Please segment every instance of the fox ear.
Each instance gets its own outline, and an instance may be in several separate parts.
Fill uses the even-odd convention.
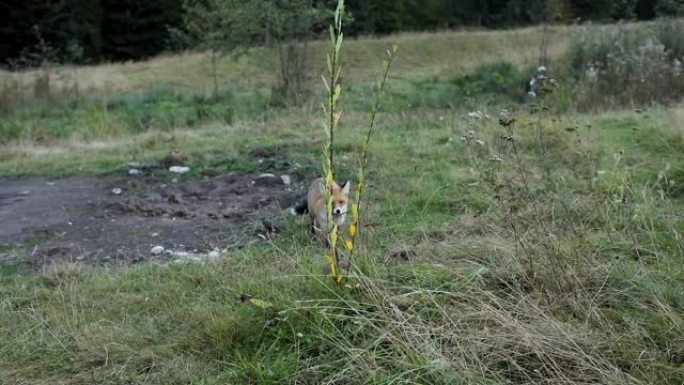
[[[342,192],[345,194],[349,194],[350,190],[350,181],[347,180],[343,185],[341,188],[342,188]]]

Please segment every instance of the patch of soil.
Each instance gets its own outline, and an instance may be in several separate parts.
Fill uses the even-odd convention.
[[[185,180],[174,183],[171,178],[151,177],[75,177],[59,179],[31,178],[0,180],[0,246],[22,249],[33,266],[38,267],[54,261],[79,261],[90,264],[128,264],[151,260],[163,260],[173,258],[165,253],[150,255],[153,246],[162,246],[167,250],[205,253],[218,249],[234,249],[254,242],[273,229],[264,229],[263,223],[273,224],[272,217],[291,205],[296,196],[293,186],[285,185],[278,175],[257,175],[234,173],[209,177],[199,180]]]

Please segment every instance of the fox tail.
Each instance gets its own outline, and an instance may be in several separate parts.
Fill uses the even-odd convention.
[[[308,209],[307,192],[300,194],[296,199],[290,208],[291,213],[294,215],[302,215],[308,212]]]

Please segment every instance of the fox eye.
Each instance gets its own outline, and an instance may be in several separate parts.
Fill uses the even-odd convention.
[[[345,203],[345,201],[341,200],[339,201],[338,202],[339,205],[344,205]]]

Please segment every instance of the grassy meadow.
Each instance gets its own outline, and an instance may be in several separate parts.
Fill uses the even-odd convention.
[[[575,33],[571,27],[548,28],[551,75],[559,86],[533,106],[523,104],[524,84],[538,60],[542,28],[492,32],[472,31],[407,34],[346,40],[342,50],[342,117],[336,138],[337,180],[354,179],[360,147],[367,128],[374,84],[383,71],[379,61],[390,43],[400,46],[372,138],[367,191],[359,245],[349,276],[350,287],[338,286],[324,272],[324,249],[308,236],[308,218],[283,215],[279,236],[224,256],[217,263],[145,264],[115,269],[77,264],[54,264],[29,272],[22,264],[22,256],[0,262],[0,384],[25,384],[669,384],[684,384],[684,109],[683,105],[624,105],[584,113],[571,102],[580,87],[560,72]],[[235,60],[223,59],[221,93],[213,96],[208,56],[198,53],[163,56],[145,62],[51,69],[48,97],[37,97],[35,83],[45,76],[44,70],[0,74],[0,114],[0,177],[125,174],[127,161],[156,162],[173,149],[187,153],[193,171],[210,166],[224,172],[277,172],[279,165],[263,166],[249,155],[256,149],[271,149],[295,168],[288,171],[303,182],[318,174],[323,141],[320,74],[325,66],[325,43],[311,43],[314,97],[305,106],[275,107],[270,95],[275,80],[275,54],[256,48]],[[261,299],[272,306],[254,306],[244,296]],[[12,251],[13,245],[0,245],[0,252]]]

